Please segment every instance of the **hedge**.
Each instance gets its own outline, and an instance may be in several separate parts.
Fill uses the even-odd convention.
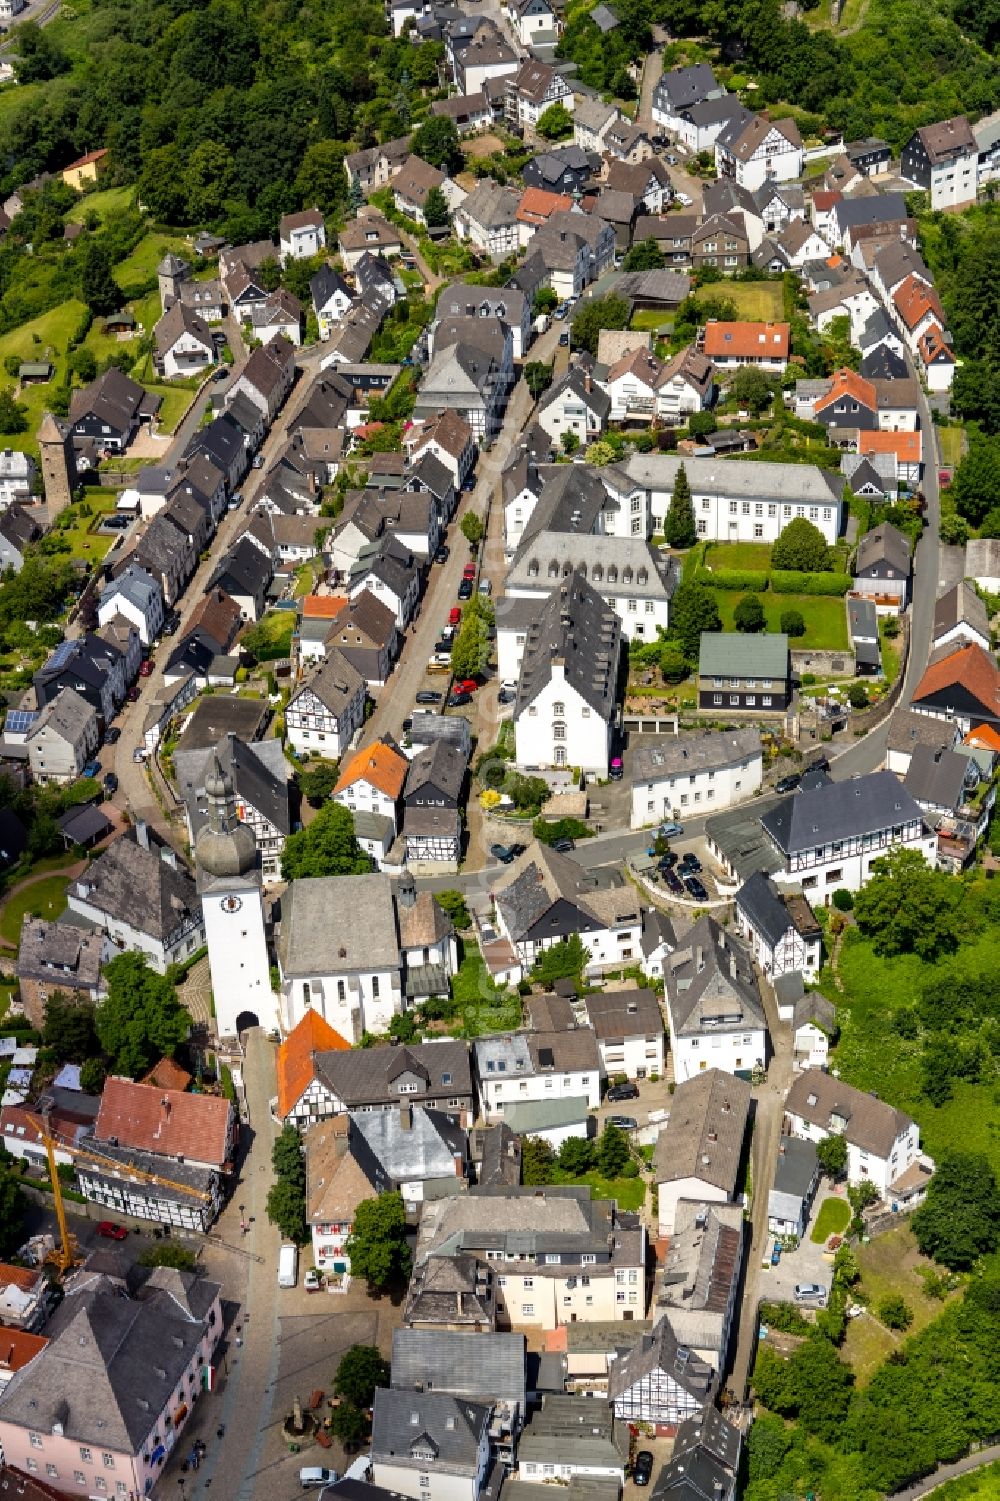
[[[849,575],[834,573],[814,573],[794,571],[774,570],[770,574],[771,589],[776,594],[801,594],[821,596],[844,596],[852,586],[853,580]]]
[[[711,570],[699,567],[695,576],[697,581],[719,589],[743,592],[762,593],[767,590],[769,576],[766,571],[739,570],[723,569]]]

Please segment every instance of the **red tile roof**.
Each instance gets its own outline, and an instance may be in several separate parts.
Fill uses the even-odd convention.
[[[193,1076],[170,1058],[162,1058],[140,1082],[147,1085],[184,1092],[190,1087]]]
[[[943,360],[955,364],[955,355],[944,339],[943,331],[936,323],[928,326],[925,332],[918,341],[918,350],[923,363],[927,365]]]
[[[368,781],[387,796],[396,799],[401,795],[409,765],[407,758],[380,741],[356,752],[344,762],[339,779],[334,789],[334,794],[339,793],[360,780]]]
[[[13,1374],[28,1364],[49,1343],[48,1339],[42,1336],[6,1326],[0,1326],[0,1371],[8,1371]]]
[[[533,187],[527,187],[522,195],[516,217],[519,222],[534,223],[545,222],[553,213],[572,210],[573,202],[569,196],[550,192]]]
[[[69,164],[63,171],[70,171],[101,160],[108,155],[108,149],[104,148],[91,151],[75,161]]]
[[[753,358],[775,357],[787,359],[790,345],[790,324],[781,323],[709,321],[705,330],[704,352],[709,358],[736,357]]]
[[[310,1009],[280,1046],[277,1059],[278,1097],[278,1115],[283,1120],[298,1102],[314,1075],[314,1054],[321,1051],[349,1050],[350,1044],[327,1023],[317,1011]]]
[[[42,1276],[40,1269],[17,1266],[0,1262],[0,1288],[15,1287],[26,1293],[31,1293],[37,1286]]]
[[[840,191],[834,191],[820,190],[813,195],[813,203],[817,210],[824,212],[828,211],[844,198]]]
[[[829,393],[815,401],[815,410],[819,412],[843,397],[848,397],[872,411],[877,410],[877,395],[875,387],[867,380],[851,369],[844,368],[834,372],[831,378],[831,387]]]
[[[989,725],[982,724],[971,729],[964,739],[963,743],[974,748],[987,749],[1000,755],[1000,731]]]
[[[222,1167],[231,1159],[231,1129],[232,1105],[224,1098],[160,1088],[113,1076],[106,1081],[95,1127],[95,1137],[103,1142],[115,1138],[121,1147]]]
[[[863,431],[859,431],[859,452],[864,455],[874,453],[891,453],[895,455],[898,464],[913,464],[920,463],[922,459],[922,436],[921,432],[891,431]]]
[[[310,619],[334,619],[343,609],[347,602],[347,597],[339,595],[324,595],[308,594],[303,601],[303,618]]]
[[[952,688],[960,686],[976,699],[991,716],[1000,718],[1000,672],[994,659],[979,644],[964,645],[928,666],[913,695],[913,703],[933,697]]]
[[[942,327],[946,321],[942,307],[936,292],[912,272],[898,287],[893,297],[894,304],[908,329],[914,329],[925,315],[932,313]]]

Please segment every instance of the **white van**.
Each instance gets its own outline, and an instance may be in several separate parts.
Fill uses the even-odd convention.
[[[279,1248],[278,1286],[282,1288],[294,1288],[297,1283],[298,1259],[298,1248],[293,1244],[284,1244]]]

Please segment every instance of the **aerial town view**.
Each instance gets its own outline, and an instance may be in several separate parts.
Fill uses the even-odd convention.
[[[1000,1501],[1000,7],[948,0],[9,0],[0,6],[0,1501],[641,1501]]]

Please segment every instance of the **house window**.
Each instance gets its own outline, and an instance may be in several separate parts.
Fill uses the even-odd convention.
[[[372,978],[372,993],[373,999],[379,999],[379,977],[375,974]]]
[[[29,1440],[31,1447],[41,1449],[42,1447],[42,1441],[41,1436],[37,1433],[33,1432],[29,1434]]]
[[[346,988],[344,980],[338,980],[337,985],[337,997],[339,1002],[342,1003],[346,1000]]]
[[[54,1478],[58,1478],[58,1468],[53,1464],[47,1463],[45,1468],[47,1476]]]
[[[534,1312],[533,1304],[522,1303],[521,1308],[522,1316],[533,1316]]]
[[[563,702],[558,701],[553,704],[552,713],[558,717],[564,715],[565,711],[565,706]]]
[[[86,1485],[86,1477],[83,1471],[75,1470],[74,1473],[74,1480],[79,1485]]]
[[[102,1462],[105,1468],[113,1469],[115,1464],[114,1455],[111,1453],[106,1451],[102,1453]]]
[[[81,1447],[79,1451],[81,1461],[86,1464],[90,1464],[92,1461],[92,1451],[86,1447]]]

